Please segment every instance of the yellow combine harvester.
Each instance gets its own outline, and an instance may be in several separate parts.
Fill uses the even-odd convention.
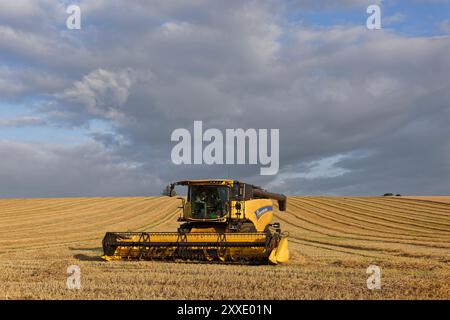
[[[104,260],[110,261],[119,259],[132,260],[184,260],[233,263],[265,263],[269,262],[273,264],[287,262],[289,258],[287,236],[281,232],[279,223],[272,223],[273,215],[273,208],[272,199],[277,200],[279,211],[286,211],[286,197],[280,194],[270,193],[256,186],[232,180],[187,180],[171,184],[169,194],[172,195],[175,185],[188,186],[187,198],[179,198],[182,202],[182,212],[178,220],[182,223],[176,232],[107,232],[103,240]]]

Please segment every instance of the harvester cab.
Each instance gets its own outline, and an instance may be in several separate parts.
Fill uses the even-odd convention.
[[[181,201],[181,212],[178,220],[181,224],[177,232],[108,232],[103,239],[104,260],[124,259],[167,260],[191,260],[248,263],[255,263],[268,262],[275,264],[289,261],[288,245],[286,234],[281,232],[279,223],[272,223],[273,217],[273,207],[272,200],[277,200],[279,211],[286,211],[286,196],[268,192],[259,187],[233,180],[187,180],[171,183],[169,195],[173,195],[175,186],[187,186],[187,192],[185,197],[178,197]]]
[[[201,221],[212,220],[220,221],[224,218],[229,210],[228,206],[229,196],[228,188],[223,186],[197,185],[189,186],[189,191],[187,197],[188,208],[184,204],[183,210],[183,214],[187,219],[192,220],[200,219]]]

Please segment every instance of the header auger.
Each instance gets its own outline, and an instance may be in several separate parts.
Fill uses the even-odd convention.
[[[286,211],[286,196],[268,192],[259,187],[233,180],[186,180],[171,184],[169,196],[177,185],[188,186],[187,197],[179,197],[182,203],[181,207],[182,211],[178,220],[181,224],[177,232],[107,232],[103,240],[104,260],[169,260],[176,261],[180,260],[214,262],[231,263],[270,263],[274,264],[287,262],[289,258],[287,236],[281,232],[279,223],[272,223],[273,215],[273,205],[272,200],[277,200],[279,211]]]

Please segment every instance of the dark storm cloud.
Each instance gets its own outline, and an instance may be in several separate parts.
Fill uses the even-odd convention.
[[[0,141],[0,149],[2,153],[2,159],[0,175],[0,194],[5,197],[36,197],[69,196],[100,196],[105,194],[115,196],[126,194],[147,195],[151,194],[152,186],[155,183],[159,185],[163,183],[154,174],[141,172],[138,164],[114,156],[101,145],[94,143],[88,143],[77,147],[42,145],[38,147],[23,143]]]
[[[8,8],[10,15],[34,17],[39,27],[32,29],[11,18],[3,19],[0,25],[0,56],[4,59],[0,69],[0,91],[3,99],[15,100],[35,98],[44,99],[32,115],[0,122],[0,126],[37,124],[78,128],[95,128],[93,121],[99,121],[108,127],[107,132],[91,131],[91,141],[77,146],[34,145],[2,140],[0,152],[9,156],[0,165],[2,196],[141,194],[159,193],[165,182],[184,178],[236,177],[290,193],[338,193],[377,194],[390,191],[408,193],[442,193],[448,190],[449,143],[441,137],[448,135],[449,97],[450,42],[448,37],[423,38],[405,37],[389,31],[369,31],[363,26],[314,27],[290,23],[283,18],[287,3],[242,1],[137,1],[132,4],[115,1],[82,2],[82,30],[76,31],[64,30],[65,8],[57,5],[47,11],[48,2],[22,1],[28,6]],[[279,177],[260,177],[259,166],[176,166],[170,162],[171,132],[178,127],[192,130],[193,120],[203,120],[205,128],[280,128],[280,169]],[[333,165],[343,171],[336,175],[307,175],[315,169],[312,163],[337,155],[347,155]],[[287,4],[319,10],[312,1],[294,1]],[[365,6],[367,1],[343,1],[344,8]],[[319,8],[332,9],[332,2],[324,1]]]

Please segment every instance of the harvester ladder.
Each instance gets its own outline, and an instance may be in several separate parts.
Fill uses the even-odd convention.
[[[178,234],[177,241],[177,250],[176,248],[177,253],[182,259],[189,258],[188,255],[188,250],[187,250],[185,245],[183,245],[183,243],[187,243],[187,234],[183,232],[179,232]]]
[[[138,241],[140,243],[149,243],[150,241],[150,234],[148,233],[141,233],[141,234]],[[143,245],[139,245],[138,261],[139,259],[140,261],[143,256],[144,252],[147,254],[149,249],[149,247]]]

